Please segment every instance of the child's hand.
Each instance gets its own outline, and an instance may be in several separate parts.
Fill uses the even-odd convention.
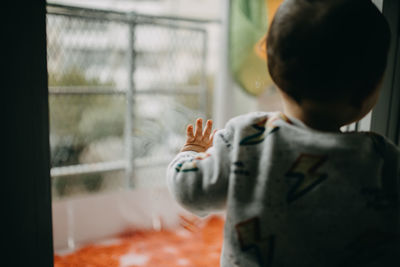
[[[204,131],[202,131],[202,124],[203,122],[201,118],[196,119],[196,128],[194,132],[193,129],[193,125],[189,124],[186,131],[187,137],[186,142],[181,151],[181,152],[186,151],[205,152],[208,148],[212,146],[213,138],[216,131],[215,129],[212,133],[212,121],[210,120],[207,121],[206,124]]]

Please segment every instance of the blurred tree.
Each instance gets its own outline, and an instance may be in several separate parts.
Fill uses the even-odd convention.
[[[82,88],[88,91],[102,87],[114,87],[114,81],[101,82],[98,78],[87,78],[82,71],[76,68],[72,68],[62,74],[49,73],[49,80],[50,93],[49,97],[50,119],[51,159],[51,163],[52,167],[56,167],[95,162],[97,160],[85,157],[86,162],[81,162],[81,153],[93,142],[112,136],[122,138],[124,129],[125,100],[124,96],[91,94],[86,93],[78,94],[74,93],[68,94],[68,90],[75,90]],[[92,174],[74,178],[68,177],[62,177],[55,180],[56,192],[61,196],[70,193],[69,187],[82,187],[89,191],[97,191],[100,187],[103,179],[101,174]],[[62,87],[63,94],[52,94],[51,90]]]

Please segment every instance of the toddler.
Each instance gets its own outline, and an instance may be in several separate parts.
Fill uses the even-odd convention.
[[[257,112],[232,118],[221,131],[212,131],[212,121],[207,121],[203,131],[201,118],[197,120],[195,126],[188,125],[186,144],[168,167],[167,182],[171,192],[183,207],[200,216],[224,210],[226,215],[221,263],[222,267],[247,266],[400,266],[399,228],[400,150],[384,137],[370,132],[340,132],[341,127],[361,119],[371,110],[377,100],[385,68],[390,39],[389,27],[383,16],[370,0],[286,0],[279,8],[271,24],[267,38],[268,70],[278,88],[284,105],[284,113]]]

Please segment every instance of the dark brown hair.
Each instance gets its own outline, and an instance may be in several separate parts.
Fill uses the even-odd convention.
[[[353,99],[364,99],[374,90],[380,81],[385,70],[390,41],[390,30],[386,19],[370,0],[285,0],[278,10],[271,24],[267,38],[268,69],[272,78],[278,87],[298,102],[304,99],[323,101],[337,100],[347,96]]]

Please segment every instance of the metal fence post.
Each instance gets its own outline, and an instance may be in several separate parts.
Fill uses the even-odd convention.
[[[207,56],[208,48],[207,50],[208,40],[208,36],[206,31],[203,31],[202,58],[201,75],[201,79],[200,83],[202,90],[200,98],[201,104],[200,106],[204,113],[204,116],[207,117],[208,105],[208,92],[207,71]]]
[[[128,49],[127,53],[128,67],[128,86],[126,94],[126,113],[125,136],[125,144],[126,142],[125,150],[127,163],[126,168],[125,188],[129,189],[133,187],[133,182],[134,156],[134,146],[132,137],[133,133],[134,117],[134,92],[135,88],[134,83],[135,59],[135,48],[134,44],[135,40],[135,14],[131,13],[128,16],[129,20],[128,25],[129,25],[128,36]]]

